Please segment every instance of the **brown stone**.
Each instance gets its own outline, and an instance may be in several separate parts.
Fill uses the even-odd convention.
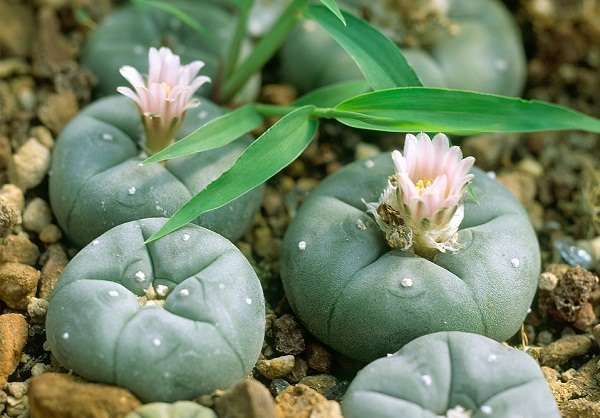
[[[540,352],[540,363],[542,366],[555,367],[564,364],[573,358],[587,354],[592,346],[592,339],[585,335],[568,335],[557,340],[542,348]]]
[[[46,253],[41,257],[45,260],[42,267],[41,272],[39,291],[39,297],[47,300],[50,296],[64,269],[68,262],[67,256],[63,248],[60,244],[52,244],[48,246]]]
[[[248,379],[237,384],[230,390],[224,393],[221,397],[217,398],[215,408],[220,418],[275,418],[275,405],[272,397],[268,389],[259,382],[253,379]]]
[[[0,389],[6,384],[8,377],[15,371],[21,357],[22,351],[27,341],[28,333],[28,325],[24,316],[16,313],[10,313],[8,314],[0,315]]]
[[[0,135],[0,169],[5,169],[8,164],[10,160],[12,155],[12,151],[9,139],[5,136]]]
[[[305,377],[306,377],[308,370],[308,364],[305,359],[300,357],[296,357],[294,367],[288,375],[286,379],[293,383],[297,383]]]
[[[14,263],[19,263],[34,266],[36,265],[39,255],[39,250],[37,246],[29,240],[28,236],[22,235],[10,235],[0,240],[0,264],[9,262]]]
[[[55,11],[48,7],[41,7],[38,12],[37,21],[38,27],[36,33],[36,40],[32,49],[32,67],[34,75],[41,77],[51,77],[65,67],[74,59],[76,52],[63,35],[60,29],[60,23]]]
[[[305,348],[304,330],[296,320],[294,316],[290,314],[285,314],[273,321],[272,329],[275,341],[275,346],[276,350],[282,353],[296,355],[301,353]]]
[[[277,418],[342,418],[340,406],[337,402],[328,400],[323,396],[310,387],[300,384],[286,388],[276,399],[276,407]]]
[[[315,370],[322,373],[326,373],[330,371],[332,360],[332,354],[326,349],[324,345],[319,342],[315,341],[310,341],[307,345],[305,352],[305,356],[309,366],[310,367]]]
[[[37,113],[40,120],[55,134],[60,133],[65,125],[78,113],[78,106],[76,97],[74,93],[70,91],[63,92],[49,95],[46,99],[40,106]]]
[[[73,376],[59,373],[45,373],[30,379],[28,394],[30,410],[32,418],[122,418],[128,413],[141,405],[141,402],[125,389],[107,385],[87,383],[78,381]]]
[[[0,0],[0,51],[2,51],[2,55],[24,56],[28,56],[33,37],[34,21],[30,6],[21,3],[4,0]]]
[[[5,263],[0,266],[0,300],[3,300],[9,308],[16,309],[25,310],[31,297],[35,296],[38,281],[40,276],[40,272],[34,268],[30,266],[18,263]]]
[[[326,374],[321,374],[319,375],[313,375],[304,377],[299,383],[307,386],[315,390],[320,393],[326,392],[336,386],[338,383],[337,379],[334,376]]]
[[[540,290],[539,297],[539,306],[542,314],[551,316],[556,320],[564,322],[573,322],[577,319],[579,312],[591,298],[592,294],[598,283],[598,277],[589,271],[579,266],[574,267],[564,264],[551,264],[547,266],[545,273],[550,273],[557,277],[558,280],[555,288],[552,291]]]

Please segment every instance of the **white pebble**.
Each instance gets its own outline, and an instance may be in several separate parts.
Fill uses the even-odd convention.
[[[372,160],[369,159],[364,162],[364,166],[367,168],[372,168],[376,165],[375,164]]]
[[[62,336],[63,339],[65,340],[69,339],[70,336],[68,332],[64,332]]]
[[[480,407],[482,413],[486,415],[491,415],[493,411],[492,407],[488,405],[482,405],[481,408]]]
[[[190,239],[190,235],[186,233],[182,235],[184,236],[182,237],[183,241],[188,241]]]
[[[298,246],[299,250],[304,251],[306,248],[306,242],[304,241],[300,241],[298,244]]]
[[[96,240],[93,240],[91,244],[93,245],[91,246],[95,246],[99,244],[99,240],[95,239]]]
[[[135,186],[131,186],[128,190],[128,194],[130,195],[134,195],[135,194],[137,189],[136,188]]]
[[[162,343],[160,339],[156,338],[155,337],[152,341],[152,343],[155,347],[159,347],[161,344]]]
[[[146,276],[141,270],[135,273],[135,280],[139,283],[140,283],[144,281],[146,277]]]
[[[431,386],[432,382],[432,377],[429,375],[423,375],[422,374],[421,379],[426,386]]]
[[[252,299],[250,298],[246,298],[245,300],[246,304],[251,305],[252,303]]]
[[[111,290],[108,292],[109,296],[113,297],[117,297],[119,295],[118,291],[114,290]]]
[[[106,141],[112,141],[114,139],[112,135],[109,133],[103,133],[102,135],[102,139]]]
[[[511,259],[511,264],[514,268],[518,268],[520,264],[520,260],[516,258],[512,258],[514,259]]]
[[[413,280],[409,278],[403,278],[401,281],[401,285],[406,288],[414,286],[413,285]]]
[[[181,289],[179,293],[180,293],[181,296],[188,296],[190,293],[188,289]]]

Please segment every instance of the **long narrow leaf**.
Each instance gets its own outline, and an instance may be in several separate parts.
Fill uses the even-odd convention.
[[[294,102],[294,106],[312,105],[319,107],[333,107],[341,102],[350,98],[366,92],[370,89],[368,83],[364,80],[357,80],[353,81],[346,81],[328,85],[312,91],[302,96]]]
[[[207,30],[207,29],[198,22],[183,11],[175,6],[164,1],[158,0],[135,0],[135,2],[146,5],[150,6],[155,7],[168,13],[175,17],[198,33],[200,35],[206,37],[208,36],[212,38],[212,36]]]
[[[346,21],[344,17],[335,0],[320,0],[322,4],[326,7],[341,21],[344,26],[346,26]]]
[[[311,118],[310,113],[314,110],[314,106],[304,106],[288,114],[282,118],[247,148],[230,169],[224,173],[189,201],[172,216],[159,231],[150,237],[147,241],[153,241],[177,229],[206,212],[221,207],[261,184],[277,173],[297,158],[308,145],[316,133],[319,121]]]
[[[579,112],[546,102],[514,98],[481,93],[435,88],[413,87],[415,88],[400,88],[371,92],[346,100],[334,108],[334,112],[340,112],[338,120],[343,123],[352,127],[375,130],[402,132],[439,132],[463,134],[486,132],[523,132],[578,129],[593,132],[600,132],[600,120]]]
[[[342,46],[355,61],[368,82],[374,90],[408,86],[422,86],[421,82],[414,71],[409,65],[404,56],[396,45],[368,23],[343,11],[342,13],[346,21],[346,27],[326,8],[320,5],[309,6],[308,14],[324,28],[340,46]]]
[[[185,137],[174,143],[168,147],[144,160],[143,164],[153,163],[218,148],[232,142],[241,136],[260,126],[263,121],[261,117],[256,111],[255,105],[248,104],[210,121]]]

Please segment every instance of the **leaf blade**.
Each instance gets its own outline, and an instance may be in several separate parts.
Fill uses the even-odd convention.
[[[296,159],[312,140],[317,131],[318,121],[310,117],[315,106],[304,106],[288,114],[282,118],[248,147],[231,167],[183,206],[164,224],[162,228],[150,237],[147,242],[157,239],[179,228],[204,213],[222,206],[258,186]]]
[[[369,87],[368,83],[364,80],[353,80],[351,81],[345,81],[325,86],[314,90],[302,96],[295,101],[293,105],[298,106],[309,105],[313,105],[317,107],[333,107],[345,100],[368,91]]]
[[[335,0],[320,0],[322,4],[330,10],[342,23],[345,27],[347,25],[346,21],[344,17]]]
[[[334,108],[334,112],[350,112],[350,116],[335,117],[338,121],[352,127],[366,129],[396,132],[413,132],[417,131],[468,134],[487,132],[527,132],[576,129],[600,133],[600,120],[579,112],[557,105],[540,101],[507,97],[475,92],[423,87],[408,87],[391,89],[367,93],[347,100]],[[352,113],[360,115],[362,119],[352,117]]]
[[[342,12],[346,20],[346,27],[323,6],[313,5],[308,8],[308,15],[320,24],[349,54],[355,61],[368,82],[374,90],[384,89],[402,86],[421,86],[422,84],[414,71],[409,65],[406,59],[397,46],[377,30],[362,20],[350,14]]]
[[[147,164],[171,159],[221,147],[235,140],[261,125],[263,121],[261,116],[257,113],[255,105],[248,104],[208,122],[190,134],[157,153],[149,157],[142,162],[143,166]]]

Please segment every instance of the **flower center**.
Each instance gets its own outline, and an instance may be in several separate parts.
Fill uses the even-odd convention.
[[[425,177],[423,178],[418,180],[415,184],[417,190],[420,196],[421,195],[422,195],[428,187],[432,185],[434,179]]]

